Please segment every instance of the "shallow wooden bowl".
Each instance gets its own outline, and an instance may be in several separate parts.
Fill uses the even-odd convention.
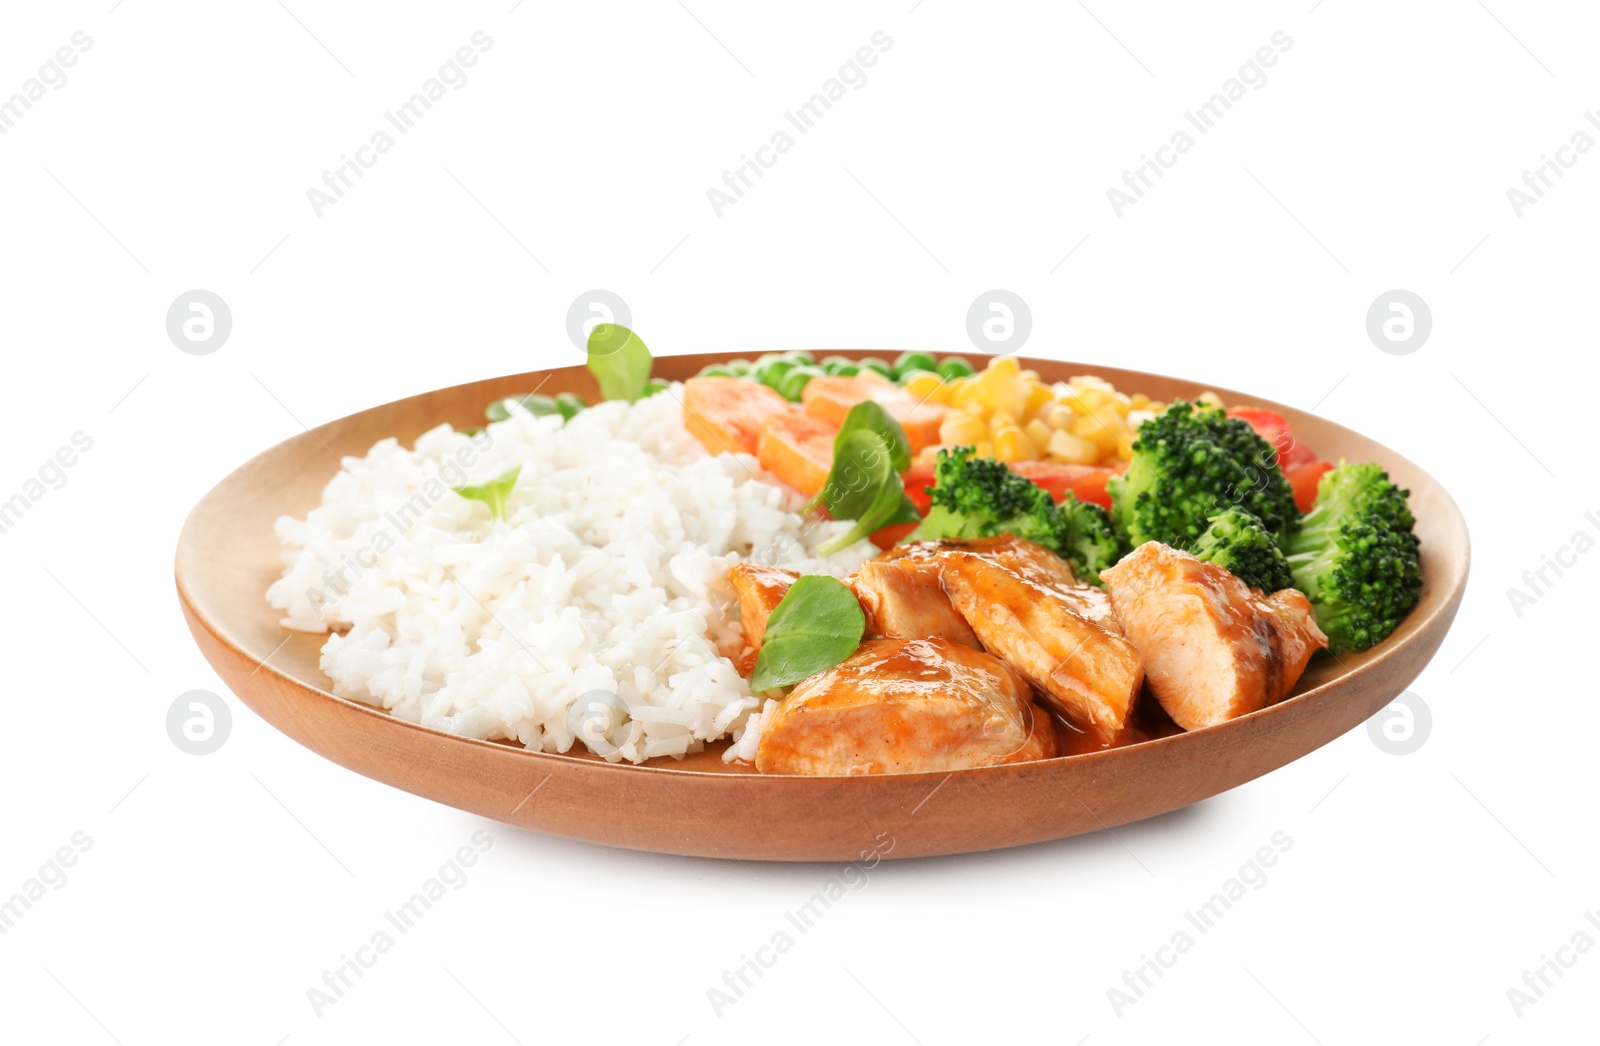
[[[520,827],[619,847],[741,860],[856,860],[874,852],[900,858],[989,850],[1106,829],[1187,806],[1272,771],[1357,726],[1405,689],[1437,651],[1459,606],[1469,567],[1468,534],[1459,510],[1440,484],[1401,455],[1321,417],[1219,388],[1226,403],[1255,403],[1284,413],[1297,436],[1330,460],[1379,461],[1410,494],[1422,548],[1422,601],[1391,638],[1365,654],[1317,658],[1290,699],[1214,728],[1087,754],[950,773],[841,777],[764,776],[727,767],[713,753],[645,766],[615,765],[585,756],[548,754],[440,733],[333,696],[317,661],[322,638],[283,630],[263,594],[280,570],[272,524],[280,514],[305,515],[337,468],[333,455],[363,455],[377,440],[393,436],[407,444],[437,424],[481,425],[486,403],[540,386],[543,393],[575,392],[592,401],[597,389],[584,367],[507,376],[414,396],[337,420],[275,446],[224,478],[191,512],[179,540],[175,576],[185,618],[205,656],[245,703],[284,734],[345,767],[415,794]],[[1161,400],[1198,395],[1206,386],[1185,380],[1085,364],[1025,360],[1048,381],[1088,372]],[[677,380],[725,357],[702,355],[658,359],[655,373]]]

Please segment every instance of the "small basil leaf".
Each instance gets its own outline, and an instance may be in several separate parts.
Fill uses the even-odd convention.
[[[777,687],[791,685],[839,663],[857,650],[865,630],[865,618],[857,598],[849,588],[833,577],[811,574],[797,579],[770,615],[750,682],[751,691],[759,693]]]
[[[551,397],[538,394],[528,394],[521,396],[506,397],[490,403],[486,411],[487,420],[495,422],[503,421],[510,417],[514,406],[519,405],[533,415],[538,416],[559,413],[557,401]]]
[[[889,447],[892,466],[896,472],[904,472],[911,467],[911,453],[907,436],[901,424],[895,419],[878,403],[868,400],[856,404],[850,409],[835,438],[835,453],[846,436],[856,431],[865,430],[874,432],[881,436]]]
[[[608,400],[619,399],[631,401],[640,398],[648,385],[653,359],[648,349],[640,338],[628,328],[615,323],[600,323],[591,330],[587,343],[588,367],[598,382],[603,398]]]
[[[450,489],[465,498],[482,502],[488,506],[494,518],[498,520],[504,520],[506,502],[511,491],[514,487],[520,471],[519,464],[493,480],[483,484],[468,486],[455,486]]]
[[[860,429],[836,440],[833,460],[828,478],[816,499],[835,520],[858,519],[867,511],[887,477],[894,475],[891,450],[881,436],[869,430]]]
[[[569,421],[579,412],[587,408],[588,404],[580,397],[570,392],[562,392],[554,400],[555,411],[561,415],[565,421]]]
[[[833,519],[857,521],[850,530],[821,544],[817,550],[820,554],[831,555],[889,525],[916,521],[921,518],[915,506],[906,494],[899,474],[893,468],[890,449],[881,436],[869,430],[859,429],[840,442],[828,480],[818,498]]]

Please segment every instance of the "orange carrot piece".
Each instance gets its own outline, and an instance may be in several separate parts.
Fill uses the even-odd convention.
[[[684,419],[686,427],[712,454],[727,452],[757,453],[760,428],[768,417],[780,412],[792,412],[790,404],[776,391],[755,381],[734,377],[711,376],[690,378],[685,382]]]
[[[763,468],[803,494],[814,495],[825,485],[833,461],[833,446],[837,432],[836,428],[811,416],[795,411],[770,414],[760,428],[757,456]]]

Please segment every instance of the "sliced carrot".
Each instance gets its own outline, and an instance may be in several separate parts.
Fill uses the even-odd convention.
[[[837,428],[842,425],[851,407],[868,400],[876,401],[904,428],[912,454],[939,442],[939,428],[948,411],[943,405],[924,401],[896,385],[843,376],[821,376],[810,379],[800,395],[806,413]]]
[[[825,485],[832,463],[836,428],[808,415],[792,410],[786,410],[768,416],[761,426],[757,446],[757,456],[763,468],[803,494],[814,495]]]
[[[1018,461],[1010,464],[1013,470],[1047,490],[1058,503],[1070,492],[1080,501],[1093,503],[1109,509],[1112,503],[1107,487],[1108,482],[1116,473],[1108,467],[1041,461]]]
[[[734,377],[712,376],[690,378],[685,382],[684,417],[685,425],[710,453],[742,452],[756,455],[761,424],[772,414],[792,411],[789,403],[776,391],[755,381]]]

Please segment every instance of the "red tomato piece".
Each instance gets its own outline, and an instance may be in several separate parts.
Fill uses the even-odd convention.
[[[1323,475],[1335,467],[1327,461],[1316,460],[1308,463],[1301,463],[1285,469],[1285,475],[1293,492],[1297,509],[1302,513],[1309,512],[1315,504],[1319,482]]]

